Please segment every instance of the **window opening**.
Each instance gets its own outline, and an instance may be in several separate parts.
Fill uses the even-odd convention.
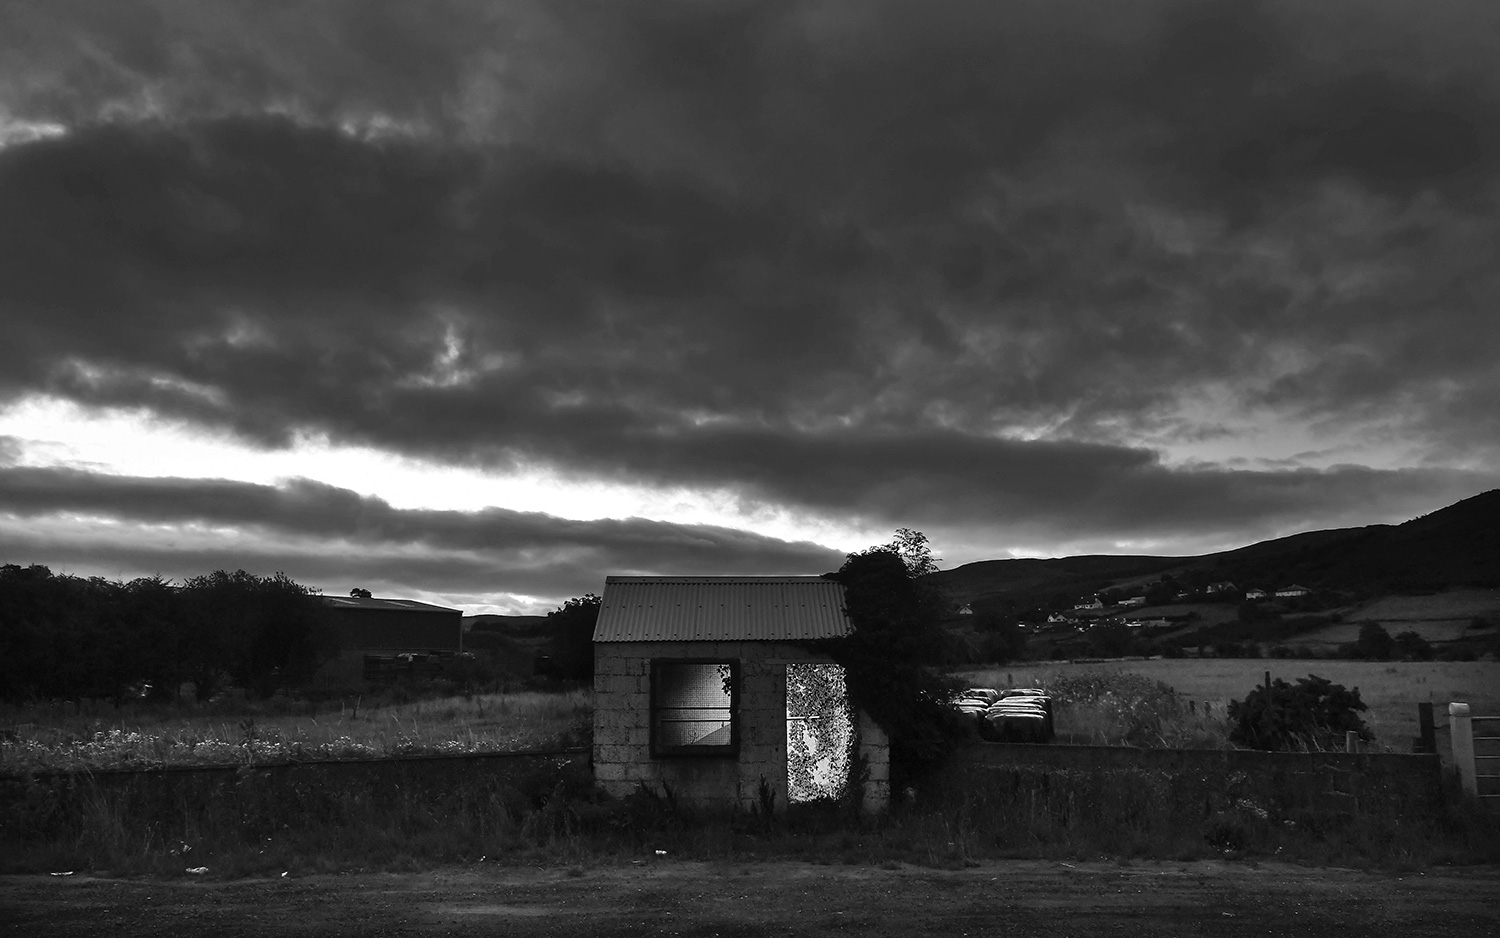
[[[652,679],[652,749],[655,754],[716,754],[733,753],[737,745],[735,722],[737,699],[738,663],[731,661],[697,661],[662,660],[653,662]]]

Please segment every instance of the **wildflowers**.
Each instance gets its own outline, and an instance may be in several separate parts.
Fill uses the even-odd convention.
[[[584,735],[591,711],[587,690],[554,694],[525,693],[485,695],[484,699],[433,701],[386,707],[366,707],[357,717],[338,712],[322,715],[271,717],[260,714],[233,723],[207,717],[170,718],[147,726],[101,726],[98,721],[32,721],[0,736],[0,773],[252,764],[536,750]]]

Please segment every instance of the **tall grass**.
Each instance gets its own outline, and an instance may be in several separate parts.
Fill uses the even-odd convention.
[[[1336,807],[1266,789],[1258,777],[1235,771],[1195,778],[1147,767],[1094,768],[1085,770],[1017,766],[988,768],[980,775],[957,770],[936,778],[925,793],[930,805],[899,820],[918,842],[948,838],[950,858],[1036,857],[1101,857],[1170,859],[1271,857],[1305,863],[1414,868],[1434,863],[1492,863],[1500,860],[1500,817],[1450,789],[1441,803],[1397,809],[1356,800]]]
[[[594,791],[585,760],[532,759],[514,771],[347,775],[336,784],[316,783],[325,766],[237,770],[226,785],[183,787],[184,771],[150,779],[0,780],[0,872],[92,872],[181,876],[202,868],[213,878],[354,870],[408,870],[448,864],[513,863],[579,866],[653,857],[659,849],[675,859],[707,860],[796,858],[814,862],[889,863],[954,866],[1011,857],[1168,859],[1272,857],[1300,862],[1414,868],[1434,862],[1500,862],[1500,819],[1456,795],[1408,814],[1355,804],[1341,810],[1289,809],[1247,775],[1186,779],[1158,768],[1124,767],[1090,770],[1026,767],[950,768],[924,785],[916,801],[877,821],[856,819],[834,805],[806,804],[768,817],[758,814],[693,812],[644,789],[625,799],[610,799]]]
[[[466,760],[437,766],[397,762],[341,767],[335,776],[325,774],[335,766],[299,766],[211,772],[193,771],[0,778],[0,872],[104,870],[119,873],[179,874],[203,867],[215,875],[358,868],[401,869],[416,865],[532,856],[536,850],[552,850],[580,833],[580,807],[589,804],[593,784],[583,757],[537,755],[477,766]]]
[[[521,751],[585,743],[591,731],[591,691],[578,689],[569,691],[500,693],[407,702],[348,700],[321,709],[298,703],[165,707],[129,707],[119,710],[96,704],[56,704],[0,710],[0,772],[63,771],[184,765],[225,765],[409,755]]]

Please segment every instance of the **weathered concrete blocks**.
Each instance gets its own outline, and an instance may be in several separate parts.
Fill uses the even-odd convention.
[[[786,804],[786,664],[829,660],[793,644],[747,641],[743,642],[639,642],[601,643],[595,647],[594,746],[595,781],[615,796],[629,795],[643,782],[652,787],[668,784],[683,804],[751,809],[758,806],[762,777],[771,788],[780,807]],[[739,685],[736,698],[739,751],[736,756],[653,757],[650,748],[652,659],[674,659],[738,661]],[[861,753],[871,773],[861,804],[871,813],[885,810],[889,800],[889,759],[887,737],[867,716],[860,715]]]

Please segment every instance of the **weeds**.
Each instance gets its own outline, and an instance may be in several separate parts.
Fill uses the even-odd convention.
[[[1094,745],[1118,745],[1154,748],[1231,749],[1227,722],[1191,707],[1174,689],[1162,682],[1129,672],[1086,671],[1046,677],[1038,683],[1053,699],[1057,738],[1063,742]],[[979,673],[969,677],[974,683],[987,686],[1006,686],[997,673]]]
[[[557,693],[526,692],[384,704],[368,701],[319,712],[302,703],[273,706],[243,705],[248,712],[224,715],[217,705],[151,708],[116,713],[87,705],[38,707],[4,713],[15,727],[0,736],[0,772],[69,771],[167,766],[228,765],[372,758],[387,756],[521,751],[586,743],[591,731],[591,693],[583,689]]]

